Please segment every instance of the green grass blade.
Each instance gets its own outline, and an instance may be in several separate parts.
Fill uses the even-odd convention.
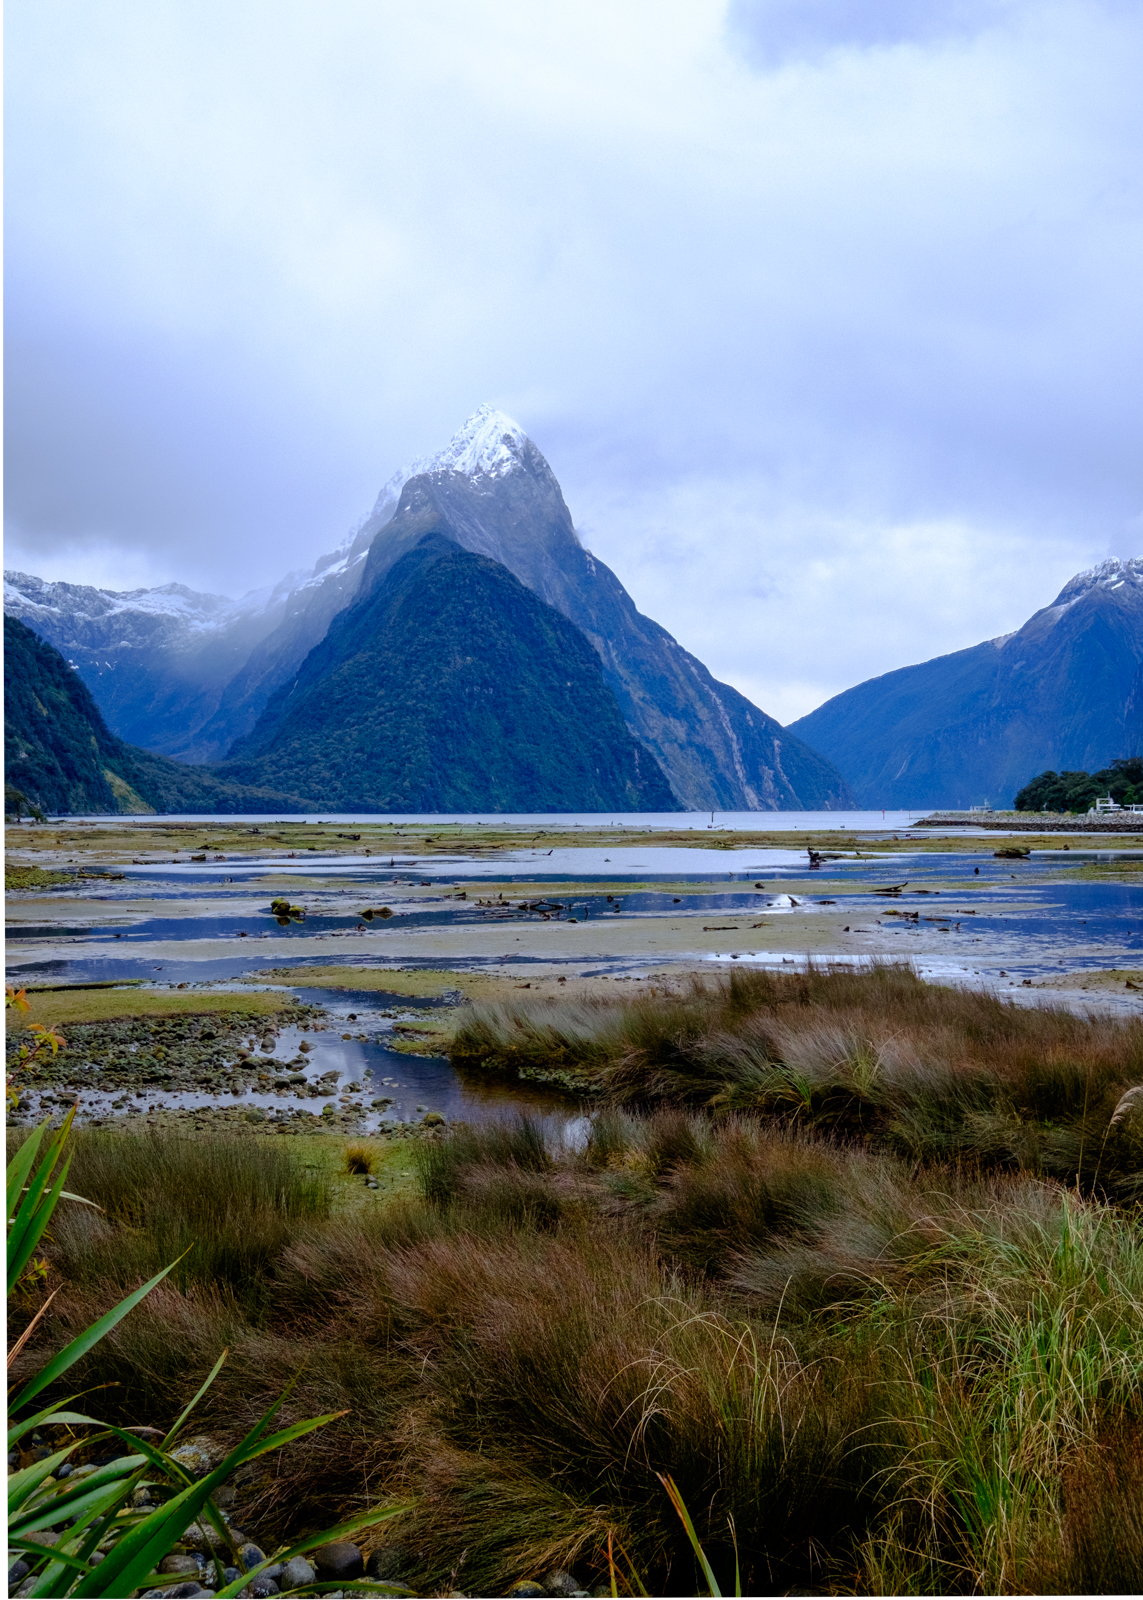
[[[6,1548],[11,1552],[16,1551],[32,1556],[36,1560],[48,1555],[55,1561],[84,1571],[88,1571],[88,1563],[80,1558],[60,1551],[56,1546],[43,1546],[25,1538],[9,1535]]]
[[[30,1431],[44,1424],[84,1424],[103,1426],[97,1420],[82,1414],[57,1409],[55,1405],[50,1405],[40,1412],[15,1424],[8,1432],[8,1450],[14,1448],[15,1444]],[[62,1403],[65,1407],[80,1396],[74,1396]]]
[[[6,1218],[9,1222],[13,1219],[18,1202],[33,1166],[44,1131],[50,1125],[46,1122],[40,1124],[24,1142],[8,1164],[6,1175]]]
[[[40,1392],[83,1356],[169,1274],[182,1258],[173,1262],[87,1329],[53,1358],[38,1375],[29,1382],[11,1404],[10,1410],[17,1410]]]
[[[346,1414],[345,1410],[298,1422],[283,1430],[259,1440],[256,1446],[247,1450],[242,1446],[238,1447],[241,1452],[237,1464],[242,1464],[281,1447],[330,1422]]]
[[[657,1474],[666,1489],[675,1510],[682,1522],[708,1584],[710,1595],[718,1600],[722,1600],[721,1593],[681,1495],[671,1475]]]
[[[301,1423],[267,1439],[265,1430],[293,1388],[292,1382],[244,1439],[218,1467],[147,1516],[118,1542],[102,1564],[81,1580],[73,1592],[77,1597],[131,1592],[199,1514],[214,1491],[237,1465],[327,1422],[340,1413]]]
[[[197,1404],[213,1383],[228,1357],[228,1350],[224,1349],[208,1376],[165,1437],[160,1448],[167,1451]]]
[[[73,1444],[27,1467],[10,1473],[8,1480],[8,1504],[10,1517],[39,1486],[62,1464],[75,1448]]]
[[[70,1158],[64,1161],[53,1187],[45,1194],[45,1190],[51,1169],[51,1162],[46,1157],[32,1179],[12,1222],[7,1241],[7,1257],[8,1295],[12,1291],[40,1242],[58,1202],[67,1174]]]
[[[86,1516],[92,1506],[104,1499],[113,1487],[121,1497],[135,1486],[127,1483],[145,1463],[142,1457],[126,1457],[83,1479],[73,1487],[56,1495],[49,1495],[40,1500],[21,1517],[12,1519],[9,1525],[12,1530],[28,1535],[41,1528],[52,1527],[65,1520],[72,1521]]]

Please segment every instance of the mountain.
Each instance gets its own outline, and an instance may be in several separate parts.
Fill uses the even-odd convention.
[[[498,562],[584,633],[599,655],[604,675],[631,732],[656,758],[680,803],[689,810],[843,809],[853,803],[843,778],[827,761],[732,688],[718,681],[662,627],[640,613],[612,571],[582,547],[555,475],[534,443],[505,414],[482,406],[440,454],[414,464],[387,483],[363,529],[374,529],[359,590],[364,596],[429,529],[439,531],[465,549]]]
[[[1140,752],[1143,735],[1143,559],[1107,561],[1072,578],[1052,603],[1034,614],[1018,631],[922,664],[902,668],[848,689],[790,726],[845,771],[860,805],[872,807],[953,807],[986,802],[1006,806],[1031,777],[1046,770],[1093,771]]]
[[[462,549],[444,534],[439,520],[339,617],[292,681],[273,697],[252,733],[238,743],[219,775],[265,786],[294,786],[318,771],[327,810],[407,812],[673,810],[678,805],[656,761],[628,732],[593,649],[578,630],[495,561]]]
[[[537,448],[510,418],[482,406],[442,451],[411,463],[387,481],[367,519],[308,574],[293,574],[237,603],[173,586],[118,594],[9,574],[4,607],[55,644],[78,669],[117,735],[169,755],[215,763],[252,730],[276,690],[291,682],[340,612],[373,587],[431,528],[471,553],[496,561],[583,633],[596,651],[629,732],[656,759],[680,804],[692,810],[839,809],[853,803],[844,780],[832,764],[729,686],[719,682],[659,625],[639,612],[615,575],[581,546],[555,476]]]
[[[321,808],[297,796],[227,783],[202,767],[187,766],[127,744],[110,732],[85,683],[58,651],[13,616],[4,617],[5,661],[5,781],[44,811],[79,814],[114,812],[294,812]]]

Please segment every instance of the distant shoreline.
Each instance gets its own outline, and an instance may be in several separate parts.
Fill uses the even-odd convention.
[[[1143,816],[1136,818],[1122,812],[1109,814],[1098,819],[1064,813],[1011,812],[990,813],[936,812],[912,824],[914,828],[961,826],[1009,832],[1056,832],[1121,835],[1134,834],[1143,835]]]

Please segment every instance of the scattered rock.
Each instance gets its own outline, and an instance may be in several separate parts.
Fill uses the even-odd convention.
[[[203,1477],[222,1459],[225,1452],[214,1439],[207,1435],[198,1435],[175,1447],[171,1452],[172,1457],[196,1477]]]
[[[287,1590],[302,1587],[314,1583],[316,1578],[316,1569],[301,1556],[293,1558],[283,1566],[280,1578],[280,1587]]]
[[[396,1581],[412,1564],[408,1553],[402,1546],[390,1546],[375,1550],[370,1554],[366,1567],[366,1576],[376,1581],[383,1582]]]
[[[518,1581],[505,1591],[505,1595],[516,1600],[543,1600],[547,1593],[543,1585],[533,1580],[525,1580]]]
[[[442,1113],[433,1111],[429,1111],[422,1117],[422,1125],[429,1127],[445,1125],[446,1120]]]
[[[8,1582],[10,1587],[18,1586],[27,1576],[30,1569],[28,1563],[20,1559],[13,1562],[8,1571]]]
[[[247,1588],[247,1593],[255,1600],[264,1600],[268,1597],[280,1593],[280,1586],[276,1581],[262,1574],[252,1579]]]
[[[569,1597],[577,1594],[580,1590],[580,1585],[570,1573],[563,1569],[553,1569],[544,1576],[543,1585],[546,1595],[560,1597]]]
[[[352,1580],[364,1576],[364,1563],[359,1547],[347,1541],[337,1541],[320,1547],[313,1552],[313,1560],[322,1581]]]
[[[266,1560],[265,1554],[254,1542],[246,1542],[239,1547],[238,1553],[244,1567],[248,1570],[261,1564]]]
[[[188,1554],[173,1554],[166,1557],[161,1561],[157,1570],[163,1575],[185,1575],[197,1578],[200,1572],[199,1564],[193,1556]]]

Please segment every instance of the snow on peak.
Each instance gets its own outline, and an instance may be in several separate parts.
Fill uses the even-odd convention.
[[[439,471],[454,471],[476,479],[484,477],[500,478],[519,468],[528,438],[520,426],[504,413],[487,404],[482,404],[465,422],[443,449],[431,455],[418,458],[393,474],[380,491],[374,509],[375,515],[388,506],[395,507],[403,487],[414,476]]]
[[[1097,589],[1113,590],[1127,584],[1136,589],[1143,589],[1143,557],[1125,559],[1110,558],[1070,579],[1053,603],[1053,607],[1065,608]]]
[[[517,467],[528,438],[521,428],[504,413],[483,403],[466,421],[445,448],[432,457],[417,461],[410,476],[422,472],[450,470],[474,477],[487,476],[502,477]]]

